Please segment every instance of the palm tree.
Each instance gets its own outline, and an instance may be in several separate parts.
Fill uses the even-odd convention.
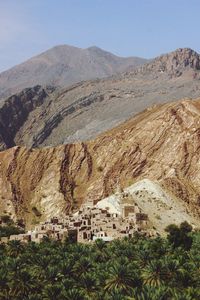
[[[191,271],[189,270],[188,270],[183,267],[179,269],[177,273],[176,284],[177,287],[182,288],[193,287],[195,283],[195,278],[193,278],[193,274],[189,272]]]
[[[29,272],[25,270],[20,270],[17,274],[17,276],[13,277],[11,281],[10,282],[10,289],[11,295],[17,298],[17,297],[21,297],[22,299],[26,298],[29,294],[35,287],[35,283]]]
[[[105,297],[100,299],[111,300],[124,300],[128,299],[127,300],[129,299],[128,297],[124,296],[124,294],[117,290],[114,291],[110,293],[107,293],[103,296]],[[132,298],[130,298],[130,299],[134,299]]]
[[[46,300],[57,300],[61,299],[60,296],[62,290],[62,286],[59,284],[49,284],[47,285],[46,285],[42,293],[43,299]]]
[[[136,254],[135,260],[137,261],[141,269],[143,269],[146,265],[147,267],[148,263],[152,260],[152,253],[148,250],[150,249],[139,249],[141,248],[137,249]]]
[[[190,291],[189,294],[186,289],[186,291],[184,290],[185,291],[180,291],[176,289],[175,289],[172,294],[173,296],[173,298],[171,299],[176,300],[198,300],[199,298],[199,292],[197,291],[191,294],[190,295]]]
[[[8,258],[5,263],[5,266],[3,266],[7,269],[9,269],[9,276],[13,277],[17,277],[20,272],[20,270],[24,268],[26,265],[18,258],[8,257]]]
[[[101,239],[97,239],[94,244],[95,257],[95,261],[99,262],[99,263],[103,262],[102,263],[107,261],[109,257],[109,253],[108,248],[106,242],[105,242]]]
[[[52,284],[54,283],[63,277],[63,276],[60,272],[59,267],[55,265],[50,265],[45,271],[45,275],[47,282],[51,283]]]
[[[120,291],[126,295],[128,295],[132,289],[132,288],[136,287],[141,286],[141,278],[127,265],[116,263],[108,269],[108,278],[106,281],[105,287],[104,288],[106,292],[111,291],[118,290]]]
[[[77,285],[81,287],[81,289],[88,298],[89,296],[89,299],[93,299],[97,298],[95,296],[97,289],[97,280],[95,274],[91,273],[86,273],[80,277],[80,283]]]
[[[173,299],[172,296],[172,292],[169,288],[160,286],[161,287],[156,287],[144,286],[142,290],[138,291],[136,290],[138,289],[134,289],[133,294],[130,298],[126,299],[129,300],[169,300]]]
[[[171,257],[166,257],[163,261],[163,267],[165,271],[165,282],[169,284],[169,286],[177,286],[177,275],[181,268],[180,262],[176,259],[172,259]]]
[[[101,239],[98,239],[96,240],[94,245],[95,249],[97,249],[101,252],[103,252],[107,247],[107,246],[106,242]]]
[[[78,277],[92,269],[93,266],[90,258],[88,257],[82,257],[74,264],[73,271]]]
[[[32,242],[29,242],[26,246],[26,251],[27,253],[36,255],[36,253],[38,253],[41,246],[39,243],[37,243],[30,241]]]
[[[65,276],[72,276],[75,264],[76,263],[78,262],[74,262],[72,259],[66,258],[65,259],[61,259],[60,263],[59,264],[59,269],[61,273]]]
[[[6,270],[0,269],[0,299],[3,300],[9,300],[9,292],[8,279],[8,275]]]
[[[2,254],[3,256],[6,251],[6,247],[5,244],[0,244],[0,257],[2,257]]]
[[[9,242],[8,245],[8,255],[12,257],[16,257],[24,250],[24,246],[22,245],[20,241],[16,240],[13,240]]]
[[[42,296],[40,295],[42,294],[34,293],[30,295],[25,299],[30,300],[43,300]]]
[[[191,298],[192,299],[200,299],[200,289],[198,288],[189,287],[186,291],[187,296]]]
[[[62,291],[60,296],[60,300],[82,300],[84,299],[84,295],[82,291],[76,288],[77,289],[72,289],[74,288],[68,290],[64,290]]]
[[[148,246],[147,248],[149,251],[149,253],[152,253],[154,257],[158,259],[164,257],[162,256],[166,255],[169,250],[169,248],[168,244],[165,240],[160,237],[156,237],[155,239],[150,240],[147,242]]]
[[[35,281],[39,282],[37,283],[45,282],[46,280],[46,274],[45,270],[41,268],[41,267],[37,265],[33,265],[31,268],[30,273],[31,271],[31,274]]]
[[[44,255],[43,253],[41,253],[37,254],[34,258],[34,265],[36,265],[40,267],[44,270],[46,270],[50,263],[50,259],[48,255]]]
[[[166,273],[161,260],[154,260],[150,262],[149,262],[147,266],[145,268],[142,273],[142,277],[144,281],[144,283],[149,285],[152,286],[157,286],[157,287],[163,284],[166,277]]]

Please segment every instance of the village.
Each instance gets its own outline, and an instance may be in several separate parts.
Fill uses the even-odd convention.
[[[122,191],[115,192],[118,196],[118,210],[114,209],[110,202],[100,201],[96,205],[91,201],[86,202],[76,213],[65,216],[64,218],[54,217],[49,220],[37,224],[34,229],[22,234],[11,235],[10,237],[1,237],[1,243],[5,243],[9,241],[16,240],[26,243],[31,241],[33,242],[40,243],[45,238],[49,238],[55,240],[63,241],[67,238],[76,242],[85,243],[89,243],[101,238],[106,242],[112,241],[114,239],[120,239],[124,237],[132,237],[137,232],[146,235],[151,236],[156,234],[154,230],[150,230],[148,215],[141,212],[140,208],[135,204],[131,195]]]

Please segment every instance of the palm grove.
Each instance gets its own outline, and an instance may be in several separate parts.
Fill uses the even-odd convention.
[[[191,232],[191,226],[185,222],[178,227],[172,224],[166,229],[168,233],[167,238],[148,238],[137,235],[133,238],[113,241],[109,243],[98,240],[92,244],[78,244],[68,239],[63,243],[46,239],[40,244],[33,243],[23,244],[17,241],[11,241],[7,244],[0,244],[0,300],[71,300],[108,299],[119,300],[124,299],[153,300],[178,299],[185,300],[200,299],[200,232]]]

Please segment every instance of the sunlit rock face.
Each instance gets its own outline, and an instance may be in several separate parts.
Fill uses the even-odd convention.
[[[183,100],[149,108],[123,124],[101,135],[92,141],[38,149],[31,149],[16,146],[0,153],[0,212],[4,214],[10,213],[14,218],[25,218],[26,223],[30,225],[40,220],[44,220],[52,216],[65,214],[78,209],[83,202],[91,199],[96,202],[114,193],[119,185],[124,188],[144,179],[150,180],[157,184],[174,200],[184,204],[188,212],[198,216],[200,211],[200,113],[200,100]]]

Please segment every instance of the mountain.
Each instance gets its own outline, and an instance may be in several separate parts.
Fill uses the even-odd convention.
[[[145,66],[140,68],[138,68],[137,73],[142,73],[146,75],[153,72],[152,71],[158,75],[159,74],[165,73],[166,74],[170,77],[178,77],[180,76],[187,71],[191,70],[195,71],[199,71],[200,69],[200,57],[198,53],[193,50],[189,48],[180,48],[175,51],[159,56],[149,63],[145,64]]]
[[[197,226],[200,225],[199,217],[200,211],[200,117],[200,99],[195,100],[184,100],[151,107],[117,127],[101,135],[92,141],[37,149],[30,149],[18,146],[7,150],[0,153],[0,211],[18,218],[25,218],[25,222],[29,225],[56,215],[61,215],[77,209],[82,203],[91,199],[96,202],[114,193],[120,184],[121,188],[129,187],[138,205],[149,210],[150,221],[157,226],[162,222],[162,229],[170,221],[179,222],[181,215]]]
[[[0,112],[0,149],[2,150],[17,145],[23,145],[29,147],[55,146],[62,144],[93,139],[99,134],[116,126],[148,107],[153,105],[183,98],[195,98],[200,97],[200,72],[199,68],[200,62],[199,54],[192,50],[187,49],[179,49],[173,52],[159,57],[149,63],[128,72],[116,75],[109,78],[83,82],[75,84],[62,90],[51,87],[46,88],[39,86],[26,89],[21,92],[10,97],[5,101],[1,101]]]
[[[23,63],[12,68],[11,69],[0,74],[0,98],[4,98],[21,90],[36,85],[43,85],[66,86],[81,81],[110,76],[118,72],[123,72],[129,67],[135,67],[146,62],[147,60],[141,58],[135,57],[122,58],[112,54],[97,47],[91,47],[86,49],[82,49],[66,45],[60,45],[62,46],[57,46],[39,55],[34,57]]]

